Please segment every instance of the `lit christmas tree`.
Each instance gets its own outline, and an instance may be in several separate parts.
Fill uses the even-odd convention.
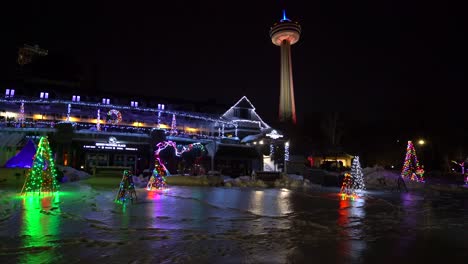
[[[137,200],[137,197],[133,180],[133,176],[131,172],[127,170],[124,170],[122,179],[120,183],[119,190],[115,200],[117,202],[124,203],[130,199],[132,203],[134,199]]]
[[[353,199],[357,196],[353,185],[353,181],[352,176],[349,172],[345,173],[342,185],[340,192],[340,194],[343,200],[349,197]]]
[[[57,192],[59,187],[56,179],[57,175],[54,161],[52,157],[52,154],[47,137],[41,137],[37,149],[36,153],[34,157],[32,168],[28,172],[26,176],[25,182],[22,189],[21,194],[32,193]]]
[[[165,188],[166,186],[166,180],[165,176],[167,175],[167,170],[165,166],[163,164],[160,159],[160,153],[167,145],[166,143],[163,148],[161,143],[165,143],[167,142],[163,142],[157,144],[158,149],[156,150],[155,155],[155,166],[152,175],[149,180],[147,186],[147,190],[160,190]]]
[[[358,191],[361,191],[365,189],[364,179],[363,178],[363,174],[359,159],[359,156],[355,156],[355,157],[353,160],[352,166],[351,169],[351,175],[353,182],[353,188]]]
[[[423,182],[424,180],[424,169],[420,166],[413,143],[411,142],[413,141],[408,141],[406,155],[401,174],[403,179],[408,179],[408,178],[413,181]]]

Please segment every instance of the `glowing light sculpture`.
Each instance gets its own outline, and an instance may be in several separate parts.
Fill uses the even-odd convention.
[[[32,167],[28,172],[22,189],[20,194],[35,193],[41,194],[44,193],[48,193],[57,192],[59,187],[58,183],[56,179],[57,175],[56,169],[52,154],[47,137],[41,137],[37,148]]]
[[[25,118],[24,109],[25,111],[24,106],[24,101],[22,101],[20,107],[20,112],[18,118],[18,120],[21,126],[25,125],[24,124]]]
[[[97,118],[96,129],[97,131],[101,131],[100,120],[100,109],[97,109]]]
[[[411,142],[413,141],[408,141],[408,142],[405,159],[402,170],[401,175],[403,179],[409,179],[413,181],[422,182],[424,182],[424,169],[420,166],[413,143]]]
[[[204,147],[201,143],[196,143],[190,144],[186,146],[180,146],[182,145],[177,146],[175,142],[171,141],[163,141],[156,145],[157,149],[155,152],[155,167],[149,181],[147,185],[147,190],[153,190],[164,189],[166,186],[166,180],[165,176],[171,175],[161,160],[160,155],[161,151],[162,151],[168,147],[172,147],[174,149],[176,157],[181,157],[182,154],[198,148],[203,152],[206,151]]]
[[[177,135],[178,131],[177,133],[176,118],[175,114],[173,114],[172,117],[171,127],[170,134],[173,135]]]
[[[123,176],[119,186],[119,190],[117,195],[115,199],[115,201],[121,203],[126,203],[129,199],[133,204],[133,200],[137,200],[137,197],[133,180],[133,176],[131,172],[128,170],[124,170],[123,172]]]

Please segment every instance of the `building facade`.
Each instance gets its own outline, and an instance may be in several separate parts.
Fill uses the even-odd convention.
[[[253,171],[270,170],[281,170],[284,161],[284,148],[286,139],[262,120],[255,111],[255,108],[247,97],[243,97],[223,114],[208,112],[184,111],[180,105],[141,100],[104,97],[92,100],[88,96],[73,95],[59,96],[55,93],[43,91],[32,94],[20,94],[13,89],[6,89],[4,97],[0,101],[0,146],[5,148],[1,164],[16,153],[28,139],[36,139],[40,136],[48,135],[58,164],[90,171],[113,168],[127,168],[139,173],[152,168],[157,143],[166,141],[175,143],[160,153],[171,174],[202,174],[213,170],[231,176],[248,175]],[[198,108],[189,106],[189,111]],[[265,161],[270,162],[269,166],[265,167]],[[275,149],[283,149],[275,154]]]

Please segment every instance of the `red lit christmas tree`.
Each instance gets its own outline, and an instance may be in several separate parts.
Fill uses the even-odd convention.
[[[420,166],[413,143],[411,142],[413,141],[408,141],[407,149],[405,159],[403,166],[401,175],[403,179],[409,179],[413,181],[423,182],[424,180],[424,169]]]
[[[32,168],[28,172],[26,176],[25,182],[22,189],[21,194],[32,193],[36,193],[40,194],[45,192],[46,193],[54,192],[58,191],[59,186],[56,178],[57,174],[55,165],[52,154],[47,137],[41,137],[38,145],[36,153],[34,157]]]
[[[356,197],[356,193],[353,185],[353,181],[352,176],[350,173],[346,172],[344,176],[344,177],[342,185],[340,192],[342,199],[345,199],[349,197],[353,198]]]
[[[115,200],[117,202],[125,203],[126,201],[131,200],[132,203],[135,198],[136,201],[137,197],[133,180],[133,176],[131,172],[127,170],[124,170],[122,179],[120,183],[119,191]]]

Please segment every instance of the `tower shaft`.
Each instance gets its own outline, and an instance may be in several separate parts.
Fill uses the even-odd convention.
[[[281,43],[281,77],[280,94],[279,117],[280,122],[286,122],[291,121],[296,125],[296,114],[294,92],[292,70],[291,49],[291,45],[289,41],[285,39]]]

